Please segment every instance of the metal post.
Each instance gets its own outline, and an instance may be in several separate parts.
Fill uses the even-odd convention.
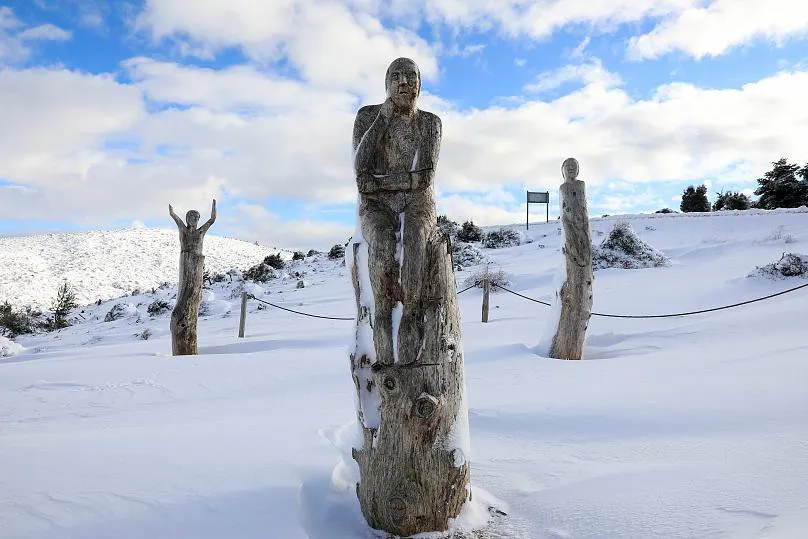
[[[247,303],[248,295],[246,292],[242,292],[241,305],[240,319],[239,326],[239,332],[238,337],[242,339],[245,335],[246,318],[247,310]]]
[[[482,314],[482,322],[487,324],[489,317],[489,304],[490,284],[488,270],[486,267],[486,272],[483,278],[483,291]]]
[[[529,230],[529,203],[530,205],[529,198],[529,192],[526,192],[526,230]]]
[[[548,196],[548,200],[546,204],[546,222],[549,223],[549,194]]]

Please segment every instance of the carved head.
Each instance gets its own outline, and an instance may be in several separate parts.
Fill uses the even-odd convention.
[[[410,110],[415,108],[416,100],[420,93],[421,87],[421,81],[420,70],[413,60],[401,57],[393,61],[388,68],[386,73],[385,86],[388,96],[398,107]]]
[[[565,181],[572,181],[576,180],[579,173],[579,165],[578,161],[574,158],[568,158],[563,162],[562,167],[562,174]]]
[[[188,226],[193,229],[197,228],[198,223],[200,218],[200,213],[196,210],[189,210],[186,214],[186,221]]]

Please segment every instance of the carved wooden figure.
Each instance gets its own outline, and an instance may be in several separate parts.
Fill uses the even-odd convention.
[[[421,85],[419,69],[412,60],[400,58],[391,63],[386,75],[387,100],[382,104],[362,107],[358,112],[353,131],[354,165],[359,195],[359,227],[353,240],[352,273],[357,305],[356,345],[351,356],[351,367],[358,398],[358,416],[364,443],[352,453],[362,473],[357,493],[364,516],[373,528],[404,537],[423,532],[446,530],[469,496],[468,427],[460,323],[449,239],[437,229],[433,186],[441,138],[441,121],[436,115],[416,108]]]
[[[586,331],[591,315],[593,300],[593,278],[592,247],[584,182],[576,179],[579,171],[578,161],[570,157],[562,165],[564,182],[561,186],[562,220],[565,240],[564,251],[566,263],[566,279],[559,292],[561,311],[557,329],[552,341],[550,357],[562,359],[581,359]]]
[[[197,228],[200,216],[199,211],[189,210],[186,215],[186,225],[169,204],[169,213],[178,226],[181,250],[179,264],[179,280],[176,304],[172,313],[170,326],[172,337],[172,355],[194,355],[198,353],[197,338],[197,322],[203,282],[204,268],[203,243],[204,235],[216,220],[216,202],[214,198],[209,221]]]

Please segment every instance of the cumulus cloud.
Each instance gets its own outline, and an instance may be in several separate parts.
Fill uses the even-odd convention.
[[[35,26],[29,26],[16,17],[12,9],[5,6],[0,6],[0,66],[4,64],[16,64],[30,57],[32,44],[39,41],[67,40],[71,38],[71,33],[52,24],[46,24]]]
[[[755,39],[763,39],[780,44],[789,38],[805,37],[808,33],[808,2],[788,0],[770,0],[763,2],[756,0],[715,0],[708,5],[697,4],[667,17],[648,33],[631,38],[629,45],[629,56],[634,59],[652,59],[672,51],[681,51],[698,59],[719,56],[738,46],[746,44]]]

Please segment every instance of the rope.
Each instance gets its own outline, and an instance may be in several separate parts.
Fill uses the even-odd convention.
[[[614,318],[637,319],[644,319],[673,317],[686,316],[728,309],[765,300],[782,295],[804,288],[808,287],[808,283],[766,296],[729,305],[699,310],[667,314],[647,315],[630,315],[608,314],[594,312],[590,315],[595,316]],[[510,290],[499,285],[491,285],[528,300],[550,306],[550,304],[542,301],[531,298]]]
[[[304,316],[322,319],[344,321],[354,321],[355,317],[336,317],[312,314],[287,308],[258,298],[248,293],[248,297],[257,301],[271,306],[285,311]],[[480,284],[478,282],[458,292],[457,295],[461,294]]]

